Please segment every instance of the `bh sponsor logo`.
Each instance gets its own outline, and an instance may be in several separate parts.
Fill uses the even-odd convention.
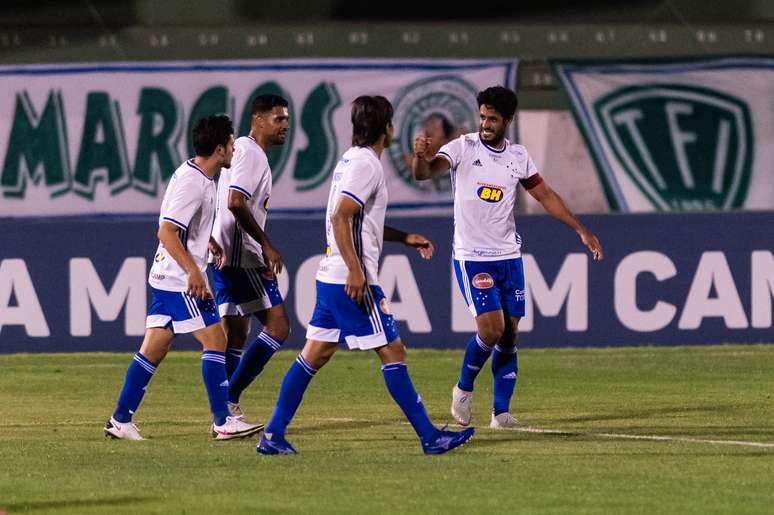
[[[503,197],[503,190],[499,187],[487,185],[485,186],[481,186],[477,191],[477,196],[482,200],[489,203],[496,203],[501,201]]]

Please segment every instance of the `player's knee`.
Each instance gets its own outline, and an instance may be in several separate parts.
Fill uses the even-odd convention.
[[[273,338],[279,342],[283,342],[287,340],[290,334],[289,322],[287,318],[278,319],[280,320],[273,321],[264,328],[264,331],[270,335]]]
[[[515,333],[511,331],[505,331],[499,340],[498,344],[501,348],[510,350],[516,346],[516,342],[517,338]]]
[[[230,349],[244,349],[246,342],[246,336],[240,332],[230,331],[227,337],[227,347]]]
[[[480,339],[486,344],[490,346],[494,346],[500,342],[503,336],[504,332],[504,328],[501,326],[490,326],[483,328],[479,328],[478,333]]]

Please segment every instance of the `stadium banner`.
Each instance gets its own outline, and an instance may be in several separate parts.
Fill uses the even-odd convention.
[[[770,143],[774,138],[774,58],[718,58],[649,62],[554,62],[555,70],[571,102],[573,112],[591,153],[612,209],[628,212],[729,210],[736,209],[774,209],[774,147]]]
[[[546,215],[526,215],[518,221],[524,244],[526,315],[520,324],[519,344],[524,347],[655,345],[773,342],[772,307],[774,292],[774,211],[757,213],[598,215],[583,217],[583,221],[598,234],[606,252],[603,262],[594,262],[573,232]],[[143,332],[148,299],[146,280],[155,245],[156,221],[145,215],[131,219],[112,217],[71,217],[6,220],[0,242],[0,352],[85,351],[131,351],[139,347]],[[435,242],[436,256],[424,262],[413,249],[387,242],[378,276],[407,346],[462,349],[474,330],[474,322],[455,283],[450,260],[453,221],[447,218],[403,217],[389,221],[394,227],[421,232]],[[315,274],[325,246],[323,220],[275,218],[270,219],[267,228],[285,259],[285,270],[278,280],[285,299],[292,330],[287,346],[300,347],[315,301]],[[198,348],[188,335],[175,342],[175,348]]]
[[[328,177],[351,140],[350,102],[362,94],[384,94],[395,106],[395,139],[384,162],[393,208],[421,208],[450,205],[449,180],[418,184],[412,181],[405,157],[411,154],[414,137],[430,114],[440,114],[458,131],[476,130],[478,122],[476,92],[493,84],[515,87],[516,60],[399,60],[347,59],[287,60],[152,62],[0,66],[0,191],[0,216],[12,217],[69,214],[157,214],[166,182],[180,163],[194,154],[189,135],[197,119],[213,113],[227,113],[234,119],[237,136],[249,133],[251,101],[257,94],[276,93],[289,99],[291,122],[286,144],[271,149],[269,156],[274,178],[272,205],[274,212],[324,211],[328,192]]]

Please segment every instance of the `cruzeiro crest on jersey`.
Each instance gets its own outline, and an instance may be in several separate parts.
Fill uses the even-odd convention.
[[[754,140],[749,109],[745,102],[726,94],[702,87],[673,84],[648,84],[621,88],[594,102],[594,113],[616,158],[637,187],[657,210],[692,210],[737,208],[742,206],[747,194],[751,175]]]
[[[478,112],[476,98],[477,90],[471,83],[459,77],[445,75],[427,78],[411,83],[399,92],[394,103],[395,109],[394,118],[397,131],[393,143],[389,149],[389,155],[392,164],[402,179],[416,188],[425,188],[429,186],[439,191],[445,191],[451,189],[447,178],[439,178],[433,181],[426,181],[419,184],[413,181],[411,171],[405,161],[405,156],[413,153],[414,138],[422,132],[424,120],[431,114],[440,114],[446,117],[455,128],[462,127],[467,131],[478,127]]]

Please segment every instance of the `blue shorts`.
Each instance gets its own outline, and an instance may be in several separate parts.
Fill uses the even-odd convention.
[[[347,295],[344,284],[333,284],[316,281],[316,302],[313,314],[308,326],[306,335],[307,339],[328,342],[346,343],[350,349],[366,350],[381,347],[399,338],[397,326],[393,317],[389,312],[388,302],[379,286],[370,286],[363,303],[359,306]]]
[[[524,317],[525,311],[525,284],[522,259],[518,258],[494,261],[474,261],[454,260],[454,268],[459,288],[472,314],[477,316],[487,312],[503,310],[506,316]]]
[[[283,302],[276,278],[271,278],[264,274],[266,269],[225,267],[218,270],[214,265],[210,263],[209,268],[212,274],[216,300],[220,316],[247,315],[260,311],[266,310]]]
[[[169,328],[176,334],[189,333],[217,323],[220,319],[214,300],[210,299],[206,300],[192,298],[186,292],[175,292],[155,289],[151,286],[151,302],[146,321],[146,328]]]

